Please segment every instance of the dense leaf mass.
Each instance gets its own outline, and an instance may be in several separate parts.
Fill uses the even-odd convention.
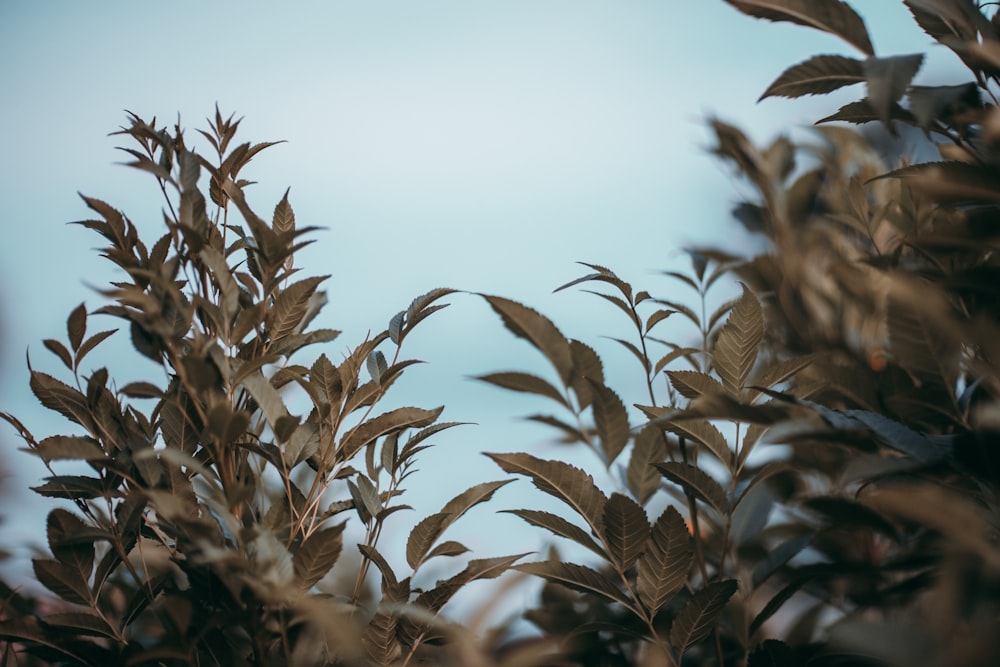
[[[391,406],[384,400],[398,378],[417,362],[402,355],[406,338],[456,291],[442,287],[422,294],[334,361],[330,347],[307,362],[304,355],[339,336],[321,322],[327,276],[302,276],[295,257],[313,230],[297,220],[286,190],[268,222],[247,205],[243,169],[271,143],[237,143],[239,120],[216,113],[199,135],[210,147],[206,157],[191,148],[180,126],[165,128],[132,115],[122,132],[131,166],[149,174],[165,198],[162,236],[143,240],[128,216],[98,198],[82,198],[94,217],[77,223],[103,238],[102,254],[121,271],[96,309],[81,303],[68,314],[65,338],[42,341],[62,372],[51,376],[29,358],[29,391],[55,416],[59,431],[37,439],[13,414],[0,413],[51,473],[32,490],[62,503],[45,520],[46,549],[31,561],[38,597],[1,583],[0,647],[4,665],[344,665],[601,666],[994,665],[1000,663],[1000,554],[995,533],[1000,481],[1000,110],[1000,13],[969,0],[903,0],[917,24],[970,70],[953,85],[918,85],[923,55],[876,54],[863,19],[843,0],[724,0],[745,15],[830,32],[862,55],[819,54],[784,70],[761,97],[819,95],[864,82],[865,97],[839,108],[803,143],[784,136],[759,146],[733,124],[711,119],[715,155],[733,166],[752,194],[734,208],[734,218],[763,240],[759,256],[737,257],[707,248],[688,249],[689,269],[663,271],[665,297],[634,286],[610,268],[592,263],[558,290],[581,287],[627,327],[608,344],[625,352],[634,380],[613,387],[599,349],[567,336],[545,314],[505,297],[477,294],[547,367],[474,374],[491,388],[527,394],[546,407],[526,419],[553,428],[561,448],[578,448],[572,463],[519,450],[489,453],[506,478],[477,482],[405,529],[404,484],[433,436],[460,423],[439,421],[444,407]],[[468,513],[511,504],[506,510],[554,542],[545,553],[468,557],[474,544],[447,532]],[[483,632],[492,597],[471,617],[452,619],[446,607],[464,587],[507,574],[533,577],[541,592],[520,616],[535,626],[530,637],[514,622]],[[100,345],[130,344],[165,373],[119,385],[108,368],[93,368],[87,355]],[[934,141],[941,159],[915,164],[885,148],[907,125],[908,141]],[[401,563],[382,551],[387,529],[406,550]],[[876,123],[884,131],[864,134],[835,123]],[[122,320],[118,328],[91,327],[94,315]]]

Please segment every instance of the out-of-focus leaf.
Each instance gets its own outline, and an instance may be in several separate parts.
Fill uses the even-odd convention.
[[[784,21],[810,27],[836,35],[870,57],[874,52],[864,21],[849,5],[841,0],[726,0],[726,2],[742,12],[751,16],[777,22]]]
[[[620,603],[627,608],[632,609],[634,605],[625,594],[618,588],[618,584],[605,575],[591,568],[576,564],[552,561],[548,562],[527,563],[515,566],[516,570],[544,578],[549,581],[563,585],[575,590],[600,596],[610,601]]]
[[[707,503],[722,515],[726,513],[728,506],[725,492],[721,485],[696,466],[680,462],[667,462],[655,464],[663,476],[690,492]]]
[[[665,438],[662,432],[656,426],[646,426],[636,435],[626,471],[626,480],[628,488],[639,502],[644,505],[655,492],[659,488],[661,477],[658,471],[652,464],[662,462],[667,458],[667,447]]]
[[[868,86],[867,99],[883,124],[889,127],[892,116],[892,108],[903,96],[923,62],[923,54],[906,55],[881,58],[871,57],[864,63],[864,72]]]
[[[694,594],[685,604],[674,620],[670,630],[669,637],[672,646],[682,652],[710,634],[718,617],[725,605],[737,590],[738,582],[731,579],[711,583]]]
[[[476,376],[475,379],[507,389],[519,392],[532,393],[552,399],[565,407],[569,407],[561,393],[552,384],[540,377],[527,373],[513,372],[499,372]]]

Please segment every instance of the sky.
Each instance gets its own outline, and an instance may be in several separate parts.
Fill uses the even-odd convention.
[[[718,0],[458,0],[168,3],[0,0],[0,230],[0,409],[16,414],[41,437],[67,428],[46,414],[27,390],[26,350],[38,368],[54,374],[59,364],[40,345],[43,337],[65,338],[65,316],[82,301],[92,310],[104,303],[93,288],[115,277],[97,253],[98,237],[66,222],[89,217],[77,192],[106,200],[127,214],[149,238],[159,237],[162,201],[151,177],[120,166],[122,137],[107,136],[126,122],[125,110],[172,125],[179,118],[191,141],[216,107],[242,118],[243,141],[285,140],[257,156],[243,174],[258,182],[248,190],[250,204],[266,219],[287,187],[298,224],[322,226],[298,262],[311,274],[329,274],[329,306],[317,324],[345,332],[327,351],[333,358],[385,324],[415,296],[442,286],[515,298],[548,314],[566,334],[596,346],[627,405],[643,400],[627,357],[599,336],[626,333],[610,308],[584,293],[551,291],[586,272],[576,261],[604,264],[632,283],[669,297],[673,286],[657,272],[683,265],[685,247],[708,246],[749,253],[755,244],[728,215],[747,189],[710,155],[706,120],[713,116],[738,124],[761,141],[786,131],[805,139],[811,122],[864,95],[859,87],[831,97],[755,100],[786,67],[822,52],[859,56],[834,37],[800,27],[751,19]],[[394,399],[401,404],[447,407],[442,419],[476,423],[442,435],[413,480],[415,521],[473,483],[503,477],[480,451],[524,451],[557,457],[548,432],[516,419],[540,408],[539,403],[472,381],[469,376],[502,370],[536,370],[541,358],[509,335],[481,300],[464,292],[416,331],[409,354],[428,362],[407,372]],[[536,502],[524,480],[499,491],[491,506],[475,509],[480,531],[462,537],[483,556],[543,549],[545,537],[491,511]],[[44,502],[23,489],[45,471],[18,450],[16,435],[0,429],[8,497],[39,512],[6,511],[0,540],[13,546],[36,537]],[[868,25],[878,56],[926,51],[931,47],[899,1],[852,0]],[[109,341],[114,352],[93,357],[122,379],[150,370],[129,360],[127,340]],[[918,80],[944,84],[955,63],[934,50]],[[91,318],[94,330],[118,325]]]

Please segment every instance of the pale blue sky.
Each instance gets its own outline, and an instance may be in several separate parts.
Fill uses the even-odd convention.
[[[250,190],[250,203],[266,217],[287,186],[299,225],[327,226],[300,261],[312,273],[330,273],[330,304],[321,324],[345,330],[330,356],[384,324],[414,296],[440,285],[519,298],[551,315],[567,334],[597,344],[629,404],[643,398],[628,382],[631,362],[595,336],[623,332],[610,310],[585,295],[550,291],[582,273],[574,261],[598,262],[651,289],[670,289],[654,272],[674,264],[680,247],[712,244],[739,251],[749,242],[727,215],[742,190],[707,152],[706,115],[716,114],[762,139],[804,126],[864,94],[860,87],[833,98],[754,101],[785,67],[819,53],[857,54],[835,38],[800,27],[752,20],[718,0],[457,0],[168,3],[0,0],[0,225],[0,313],[3,369],[0,408],[17,413],[42,436],[67,428],[42,412],[27,391],[26,348],[42,369],[57,370],[39,340],[64,336],[64,317],[81,300],[94,309],[102,302],[85,284],[98,285],[113,276],[94,251],[98,237],[64,222],[88,216],[76,191],[110,201],[152,235],[163,203],[148,176],[111,164],[126,157],[113,149],[122,139],[106,135],[125,122],[124,109],[172,123],[179,112],[191,139],[215,106],[243,117],[242,140],[288,140],[258,156],[243,175],[260,182]],[[445,436],[423,468],[450,465],[412,483],[450,495],[474,482],[501,476],[475,453],[486,450],[538,450],[548,433],[513,420],[542,406],[463,379],[468,375],[531,366],[539,360],[507,334],[491,311],[469,296],[458,296],[452,307],[424,323],[410,351],[430,364],[411,370],[396,399],[424,406],[448,405],[444,418],[480,424]],[[878,55],[926,51],[930,41],[916,29],[900,1],[854,0],[851,4],[866,17]],[[510,546],[473,535],[488,555],[539,548],[540,534]],[[525,481],[499,492],[492,507],[513,507],[529,496]],[[920,77],[933,84],[952,61],[940,53]],[[123,376],[140,371],[111,354],[101,361]],[[32,522],[5,511],[13,535],[23,535]],[[422,515],[436,509],[443,499],[411,501]],[[0,437],[12,452],[15,434],[5,429]],[[21,453],[16,468],[37,475]],[[497,526],[515,526],[519,520],[507,516]],[[117,326],[94,318],[92,328]]]

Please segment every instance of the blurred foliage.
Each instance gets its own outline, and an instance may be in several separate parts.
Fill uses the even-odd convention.
[[[613,341],[635,360],[641,397],[609,385],[599,353],[530,307],[499,296],[480,295],[510,332],[542,354],[549,369],[483,373],[478,381],[533,396],[549,409],[528,416],[595,461],[593,470],[524,452],[488,453],[506,477],[475,484],[411,527],[406,542],[406,577],[378,550],[384,527],[395,530],[403,484],[432,435],[457,424],[438,421],[443,408],[378,408],[394,382],[414,362],[401,355],[404,338],[454,290],[424,294],[334,364],[325,354],[301,364],[302,349],[334,340],[337,331],[308,328],[325,302],[322,276],[300,278],[294,259],[311,229],[298,227],[286,193],[268,223],[247,205],[241,171],[267,144],[233,144],[239,122],[217,113],[201,133],[216,155],[211,161],[188,149],[183,132],[134,117],[123,131],[135,167],[150,173],[163,193],[165,234],[147,247],[125,215],[97,199],[83,198],[98,217],[79,223],[105,238],[104,256],[124,272],[94,312],[80,305],[68,316],[66,340],[44,340],[73,384],[31,368],[31,389],[41,403],[73,424],[74,434],[35,438],[13,414],[1,414],[52,472],[34,491],[66,502],[46,519],[50,556],[34,559],[34,576],[53,596],[38,599],[3,588],[3,664],[420,665],[994,665],[1000,663],[1000,549],[997,493],[1000,488],[1000,291],[1000,117],[994,96],[1000,79],[1000,17],[968,0],[904,0],[917,24],[964,63],[973,80],[949,86],[915,86],[922,55],[876,56],[863,20],[841,0],[725,0],[748,16],[809,26],[840,37],[863,56],[820,55],[786,69],[763,94],[796,98],[864,84],[867,96],[826,118],[808,143],[782,137],[759,147],[734,125],[711,119],[716,152],[754,191],[733,216],[767,243],[758,257],[735,257],[705,248],[688,251],[690,269],[665,272],[666,297],[635,286],[596,263],[560,290],[584,285],[633,332]],[[527,506],[504,510],[559,539],[543,558],[526,554],[468,559],[466,546],[443,535],[454,522],[520,476],[558,501],[561,513]],[[542,578],[541,597],[524,615],[539,632],[528,638],[501,627],[484,637],[439,613],[461,587],[510,570]],[[106,368],[87,371],[83,359],[116,331],[87,332],[93,313],[121,319],[136,350],[163,368],[163,379],[116,386]],[[832,121],[915,126],[938,145],[941,162],[895,165],[861,135]],[[430,559],[452,559],[454,574],[422,589],[412,582]],[[342,557],[347,520],[364,528],[356,563]],[[309,399],[308,413],[293,415],[283,396],[293,388]],[[57,474],[63,461],[85,462],[87,474]],[[378,592],[366,588],[369,569],[382,581]],[[350,570],[347,580],[328,576],[335,565]]]

